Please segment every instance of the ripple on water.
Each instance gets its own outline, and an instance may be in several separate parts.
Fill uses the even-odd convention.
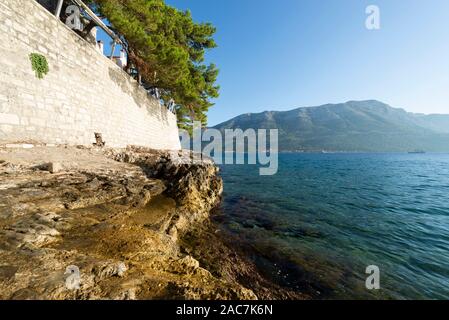
[[[366,154],[280,154],[278,175],[268,177],[260,177],[256,166],[224,166],[222,172],[225,184],[225,192],[219,222],[225,229],[239,236],[240,240],[254,247],[259,254],[254,258],[262,269],[275,281],[291,288],[313,292],[319,297],[348,298],[370,297],[375,298],[395,297],[400,298],[436,299],[449,298],[449,215],[449,203],[447,193],[449,186],[449,155]],[[374,263],[381,268],[382,288],[378,293],[367,292],[364,287],[365,267]]]

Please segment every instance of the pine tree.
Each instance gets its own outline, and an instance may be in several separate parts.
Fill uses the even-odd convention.
[[[108,20],[112,28],[123,38],[130,62],[135,66],[145,83],[158,88],[164,101],[175,100],[177,105],[178,120],[180,127],[189,129],[193,121],[201,121],[205,126],[207,122],[207,111],[213,105],[210,98],[217,98],[219,94],[219,87],[215,84],[218,74],[218,70],[214,64],[206,65],[204,61],[206,50],[217,47],[213,37],[216,30],[210,23],[194,23],[190,11],[180,11],[168,5],[162,0],[91,0],[90,4],[93,9]]]

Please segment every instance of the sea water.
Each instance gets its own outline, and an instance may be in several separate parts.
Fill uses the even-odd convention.
[[[224,231],[232,233],[244,245],[250,246],[254,253],[251,257],[265,275],[277,283],[291,289],[305,292],[316,298],[449,299],[449,154],[323,154],[287,153],[279,155],[279,172],[273,176],[259,176],[258,166],[248,165],[221,165],[221,174],[224,180],[224,197],[218,222]],[[366,269],[370,264],[380,268],[380,290],[368,290],[365,285]]]

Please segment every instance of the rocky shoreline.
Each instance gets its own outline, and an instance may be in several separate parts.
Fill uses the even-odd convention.
[[[210,159],[201,159],[187,151],[165,152],[135,147],[124,149],[109,149],[57,146],[59,147],[0,148],[0,299],[272,299],[308,299],[312,297],[276,284],[260,271],[250,258],[254,252],[220,228],[213,218],[221,199],[223,184],[218,168]],[[79,290],[68,289],[67,282],[73,265],[79,269]]]
[[[186,252],[192,250],[180,245],[185,234],[208,220],[209,212],[219,202],[223,186],[216,166],[209,160],[190,162],[191,153],[181,152],[176,154],[131,147],[125,150],[65,147],[37,147],[30,149],[0,149],[0,299],[257,299],[255,293],[229,278],[218,277],[205,268],[199,261]],[[74,267],[79,269],[79,289],[68,289],[67,282]]]

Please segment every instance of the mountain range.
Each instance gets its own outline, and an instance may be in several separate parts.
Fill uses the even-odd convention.
[[[337,152],[341,151],[352,152],[406,152],[420,150],[431,152],[449,152],[449,115],[437,114],[430,115],[411,113],[399,108],[395,108],[376,100],[368,100],[366,101],[351,101],[339,104],[330,104],[314,107],[303,107],[287,111],[268,111],[260,113],[251,113],[243,114],[213,127],[220,130],[238,128],[244,130],[251,128],[256,129],[279,129],[279,151],[329,151]]]

